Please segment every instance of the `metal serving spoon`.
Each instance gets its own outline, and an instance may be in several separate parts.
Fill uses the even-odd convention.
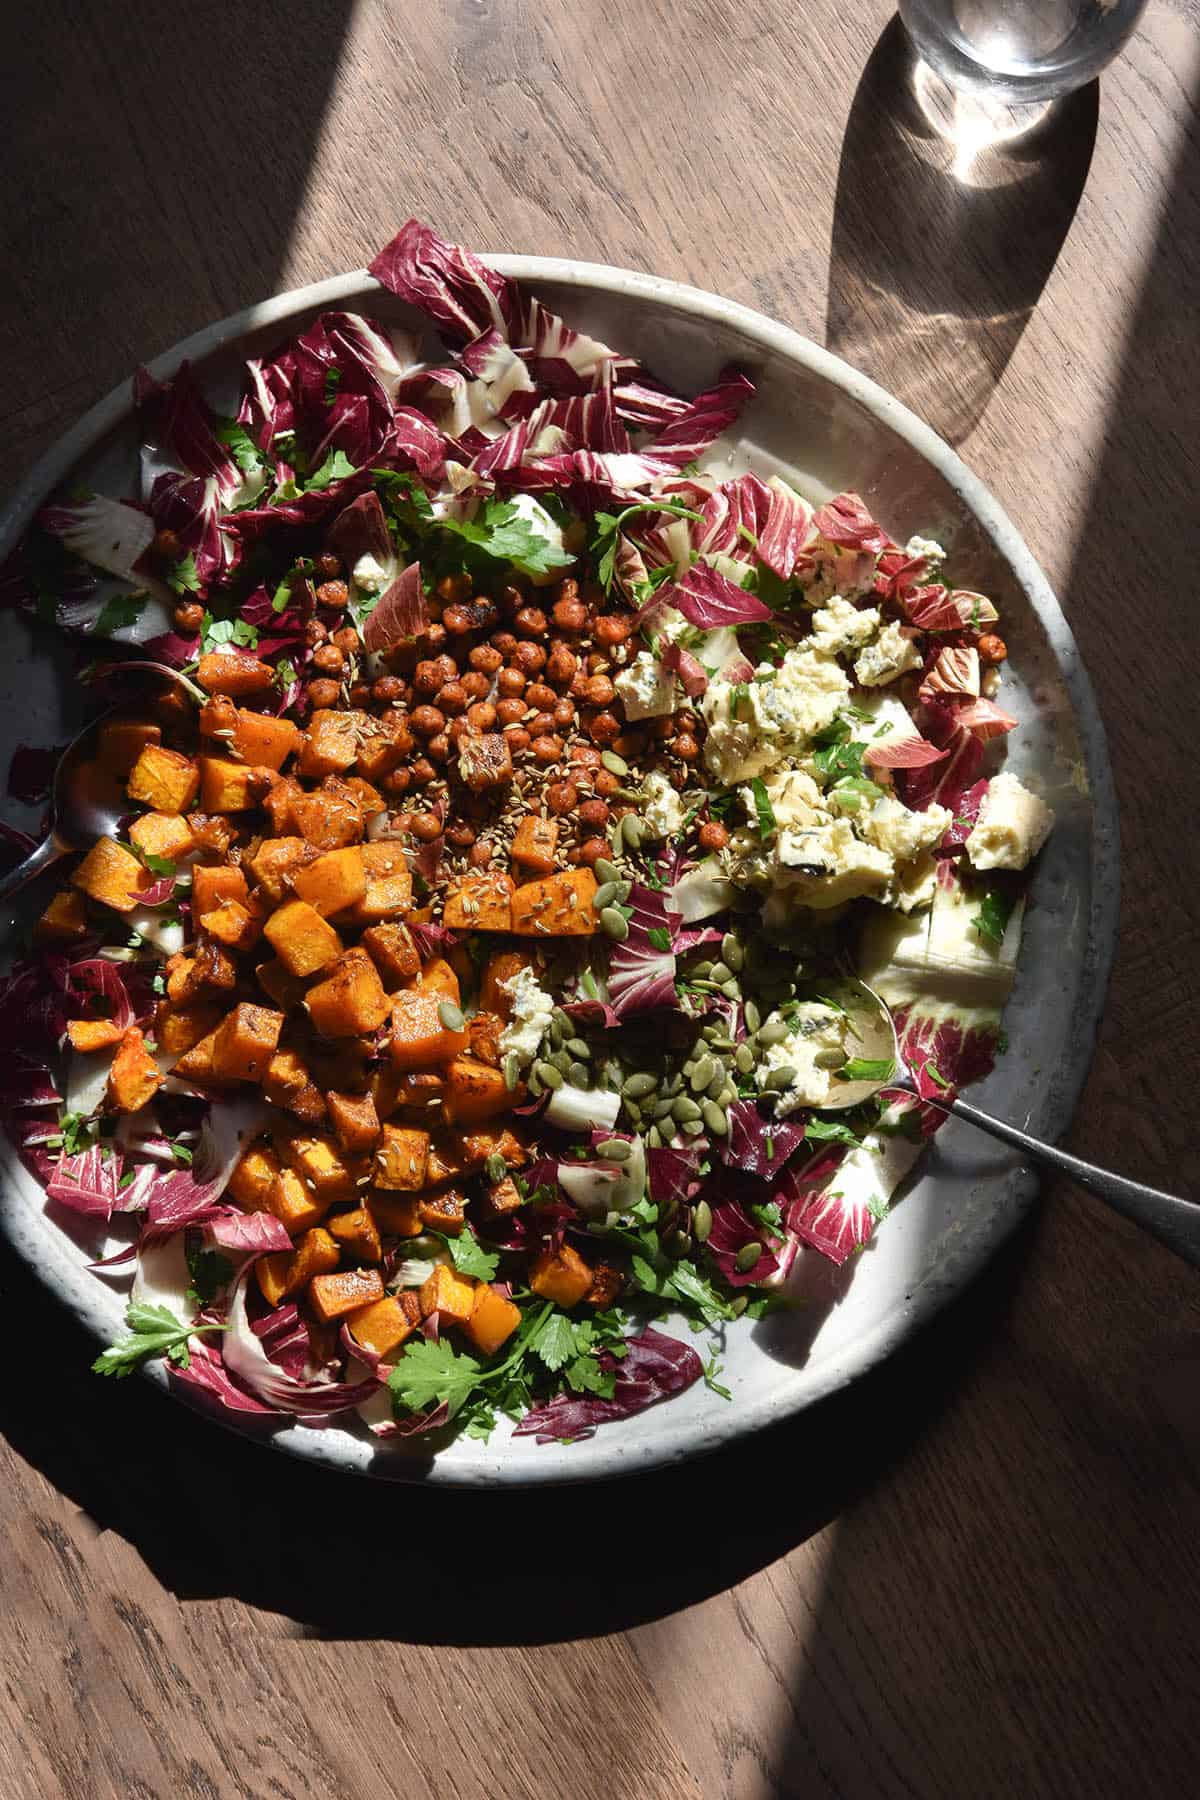
[[[984,1131],[1037,1162],[1056,1169],[1150,1233],[1193,1266],[1200,1266],[1200,1204],[1164,1193],[1081,1160],[957,1098],[943,1100],[932,1097],[927,1103]],[[837,1096],[824,1104],[821,1111],[842,1110],[860,1103],[885,1088],[899,1088],[916,1095],[917,1086],[900,1053],[894,1020],[886,1002],[864,982],[842,983],[839,997],[852,1015],[857,1036],[854,1046],[855,1058],[893,1064],[894,1072],[884,1080],[833,1081]],[[857,993],[861,1004],[852,1004]]]
[[[69,745],[58,762],[51,793],[49,833],[42,843],[0,881],[0,903],[5,902],[62,857],[90,848],[100,837],[115,834],[119,820],[130,808],[123,786],[101,769],[96,759],[100,726],[128,711],[128,700],[93,719]],[[153,662],[134,660],[113,665],[113,675],[139,674],[141,684],[160,693],[175,688],[201,704],[207,697],[201,689],[176,671]]]

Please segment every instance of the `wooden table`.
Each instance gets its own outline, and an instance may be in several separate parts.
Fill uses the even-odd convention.
[[[740,1454],[620,1488],[487,1499],[373,1488],[286,1461],[204,1425],[139,1382],[100,1384],[86,1373],[93,1347],[17,1267],[4,1268],[2,1800],[28,1796],[589,1796],[1114,1797],[1194,1792],[1200,1574],[1197,1550],[1199,1338],[1194,1273],[1071,1188],[1053,1183],[1039,1215],[969,1294],[881,1373]],[[1198,854],[1195,760],[1200,147],[1191,111],[1200,72],[1200,9],[1193,0],[1154,3],[1127,56],[1038,143],[958,163],[901,102],[901,53],[885,0],[736,7],[718,0],[454,0],[102,6],[47,0],[23,13],[4,62],[3,480],[145,355],[269,292],[362,263],[409,212],[474,246],[558,252],[656,270],[745,300],[836,347],[945,431],[1010,510],[1058,590],[1100,694],[1121,792],[1125,879],[1122,939],[1093,1074],[1070,1141],[1078,1151],[1200,1195],[1196,1131]]]

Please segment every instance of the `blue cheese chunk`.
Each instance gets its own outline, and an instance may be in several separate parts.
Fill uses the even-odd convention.
[[[502,1058],[515,1054],[520,1067],[524,1067],[533,1061],[550,1026],[554,1007],[554,1000],[541,986],[530,969],[523,968],[500,986],[511,1002],[510,1017],[501,1035],[499,1045]]]
[[[832,655],[861,648],[878,632],[881,622],[880,612],[873,608],[859,609],[840,596],[833,596],[825,607],[813,613],[811,642],[824,653]]]
[[[889,794],[878,801],[864,816],[861,823],[862,832],[869,841],[890,855],[898,865],[913,861],[924,851],[932,849],[941,839],[952,822],[953,816],[950,810],[935,803],[920,812],[911,810]]]
[[[365,593],[379,593],[387,586],[392,578],[392,572],[369,553],[365,553],[353,564],[352,575],[355,584]]]
[[[760,1090],[774,1086],[779,1095],[775,1110],[777,1118],[786,1116],[801,1106],[821,1107],[831,1100],[833,1070],[846,1060],[844,1014],[817,1002],[802,1002],[785,1018],[779,1013],[772,1014],[766,1024],[786,1027],[788,1033],[778,1042],[763,1049],[755,1073]],[[782,1088],[777,1087],[779,1071],[786,1071],[789,1079]]]
[[[626,719],[630,722],[669,715],[677,706],[677,686],[674,674],[663,669],[657,658],[648,650],[642,650],[630,665],[615,676],[614,687],[624,703]]]
[[[854,666],[855,677],[862,687],[875,687],[889,683],[908,671],[920,667],[922,659],[915,641],[903,635],[902,627],[893,620],[883,627],[877,638],[860,652]]]
[[[642,810],[642,822],[647,836],[656,841],[677,835],[682,829],[684,813],[680,796],[662,771],[653,771],[647,776],[643,786],[644,800]]]
[[[993,869],[1023,870],[1041,848],[1054,824],[1054,815],[1050,808],[1011,774],[1003,772],[991,779],[976,825],[966,840],[966,853],[973,867],[981,871]]]
[[[835,660],[809,645],[802,645],[787,652],[772,678],[756,685],[753,692],[761,718],[792,746],[801,747],[832,723],[849,694],[850,685],[846,674]],[[769,674],[771,665],[761,665],[758,674]]]
[[[823,910],[861,896],[881,897],[895,873],[894,859],[881,849],[858,838],[847,819],[841,818],[783,830],[779,835],[777,849],[779,886],[795,903]]]

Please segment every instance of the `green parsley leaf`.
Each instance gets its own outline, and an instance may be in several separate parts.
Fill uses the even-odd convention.
[[[649,927],[647,931],[647,938],[651,947],[662,952],[669,953],[671,948],[670,931],[664,927]]]
[[[410,1342],[389,1376],[388,1383],[392,1396],[410,1411],[421,1411],[432,1405],[446,1404],[451,1418],[459,1411],[477,1384],[483,1371],[482,1364],[473,1357],[457,1352],[445,1338],[434,1342],[422,1339]]]
[[[215,618],[207,610],[203,617],[201,631],[201,655],[207,655],[229,644],[253,650],[258,646],[259,639],[256,628],[244,619]]]
[[[285,689],[298,678],[294,663],[289,658],[280,658],[275,667],[276,684]]]
[[[228,448],[239,469],[246,475],[256,475],[263,466],[263,456],[245,426],[232,419],[217,421],[215,432],[218,440]]]
[[[926,1077],[943,1090],[949,1090],[952,1084],[947,1078],[943,1076],[935,1063],[930,1059],[925,1062],[922,1071]]]
[[[856,1134],[841,1122],[829,1120],[813,1115],[807,1121],[805,1135],[807,1140],[836,1142],[857,1146],[860,1140]]]
[[[762,776],[754,776],[751,785],[760,840],[765,843],[774,838],[777,832],[777,819]]]
[[[149,1358],[162,1355],[183,1369],[190,1367],[189,1336],[228,1329],[224,1324],[184,1325],[166,1306],[132,1302],[126,1310],[125,1321],[131,1334],[102,1352],[91,1365],[94,1373],[123,1377]]]
[[[195,592],[199,591],[203,585],[199,576],[194,554],[189,552],[187,556],[175,564],[168,573],[166,579],[168,584],[176,593]]]
[[[679,503],[656,500],[631,504],[618,514],[599,512],[595,515],[591,551],[597,562],[597,577],[607,592],[611,588],[615,575],[615,561],[621,535],[628,520],[641,513],[666,514],[699,522],[701,515]]]
[[[324,401],[327,406],[332,405],[343,377],[343,371],[338,367],[334,365],[327,369],[324,380],[324,388],[323,393]]]
[[[185,1167],[191,1167],[194,1161],[194,1155],[191,1148],[179,1141],[175,1141],[171,1145],[173,1157],[178,1164]]]
[[[354,474],[356,469],[342,450],[335,449],[330,451],[320,467],[308,477],[305,483],[305,491],[321,491]]]
[[[780,1208],[774,1201],[760,1204],[751,1204],[749,1210],[758,1223],[772,1235],[782,1241],[786,1235],[782,1228],[782,1216]]]
[[[111,595],[101,610],[92,629],[92,635],[111,637],[116,631],[134,625],[139,619],[147,602],[147,596],[130,593]]]
[[[717,1381],[716,1377],[723,1372],[723,1366],[714,1355],[707,1364],[702,1364],[704,1381],[707,1387],[727,1401],[732,1401],[732,1395],[730,1389]]]
[[[564,1374],[569,1387],[575,1392],[590,1392],[606,1398],[611,1398],[615,1388],[615,1371],[605,1371],[594,1356],[580,1356],[565,1367]]]
[[[869,746],[865,743],[857,741],[837,741],[817,750],[814,755],[815,766],[821,774],[836,781],[846,777],[862,777],[862,763],[864,755]]]
[[[443,535],[459,538],[473,550],[495,561],[512,565],[529,576],[542,575],[573,564],[574,557],[537,532],[532,522],[520,512],[514,502],[493,496],[486,499],[473,519],[442,519],[436,524]]]
[[[187,1249],[186,1255],[191,1281],[186,1295],[198,1308],[210,1304],[222,1290],[228,1287],[236,1273],[234,1263],[219,1251],[202,1247]]]
[[[499,1254],[486,1251],[470,1226],[466,1225],[459,1236],[444,1239],[455,1267],[463,1273],[488,1282],[494,1278],[499,1262]]]
[[[140,851],[141,860],[149,872],[161,878],[175,877],[176,865],[172,860],[148,851]]]
[[[975,930],[987,941],[997,946],[1002,944],[1015,905],[1016,895],[1006,888],[988,888],[982,896],[980,909],[971,922]]]
[[[895,1075],[895,1059],[850,1058],[836,1073],[836,1078],[844,1082],[869,1081],[881,1081],[885,1082]]]
[[[733,1317],[730,1305],[720,1297],[710,1282],[688,1263],[678,1263],[669,1273],[664,1293],[699,1311],[705,1323],[710,1326]]]
[[[549,1370],[555,1372],[561,1368],[576,1354],[576,1324],[564,1313],[556,1312],[551,1315],[542,1331],[538,1335],[536,1354]]]

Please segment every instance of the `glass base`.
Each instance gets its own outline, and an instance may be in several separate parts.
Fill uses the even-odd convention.
[[[912,83],[915,99],[925,120],[941,138],[950,140],[969,158],[988,147],[1021,139],[1040,127],[1054,108],[1054,100],[1013,102],[997,92],[991,84],[963,86],[952,83],[927,62],[918,58],[912,70]]]

